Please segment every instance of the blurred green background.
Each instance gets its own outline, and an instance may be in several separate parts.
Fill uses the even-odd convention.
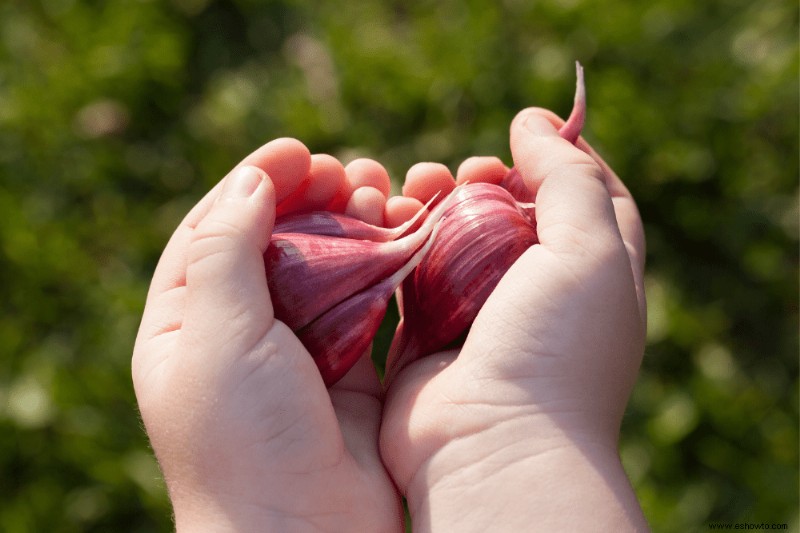
[[[572,0],[499,0],[386,2],[211,0],[6,0],[0,4],[0,398],[0,531],[170,531],[172,524],[164,489],[139,421],[129,371],[130,355],[151,273],[168,236],[188,209],[243,156],[270,139],[289,135],[346,161],[371,156],[386,164],[397,186],[415,161],[438,161],[455,168],[469,155],[498,155],[510,164],[507,127],[518,110],[534,104],[567,115],[573,96],[575,59],[585,65],[590,114],[584,134],[627,183],[640,205],[648,237],[649,334],[644,364],[623,428],[620,454],[655,532],[703,531],[711,521],[784,523],[798,531],[798,5],[787,0],[655,0],[646,3]]]

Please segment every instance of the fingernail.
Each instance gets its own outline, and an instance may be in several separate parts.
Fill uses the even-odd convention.
[[[523,125],[527,130],[536,135],[543,136],[547,136],[558,135],[558,132],[553,124],[545,118],[535,113],[530,113],[524,120]]]
[[[261,173],[254,167],[250,166],[246,166],[239,169],[227,179],[221,196],[226,199],[237,199],[246,198],[252,195],[258,187],[262,180]]]

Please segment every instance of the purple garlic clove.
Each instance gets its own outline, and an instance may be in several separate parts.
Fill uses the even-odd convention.
[[[441,221],[437,237],[428,253],[402,287],[403,322],[392,344],[387,362],[387,379],[391,379],[403,366],[418,358],[443,348],[466,332],[481,308],[504,274],[523,252],[538,242],[534,223],[528,212],[528,205],[519,206],[509,192],[497,185],[482,183],[464,185],[457,193]]]

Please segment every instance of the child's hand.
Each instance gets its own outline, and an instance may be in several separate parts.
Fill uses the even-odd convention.
[[[327,391],[310,355],[286,326],[275,320],[266,282],[262,255],[270,239],[278,200],[297,208],[337,201],[340,208],[372,221],[383,219],[384,202],[368,189],[352,196],[355,186],[386,181],[378,164],[362,161],[346,170],[330,156],[314,156],[298,141],[279,138],[251,154],[189,213],[166,246],[153,279],[133,356],[133,379],[142,417],[165,477],[179,531],[263,531],[267,530],[396,531],[402,528],[402,513],[399,497],[379,458],[377,444],[381,411],[380,384],[368,357],[335,386]],[[308,176],[307,196],[291,195]]]
[[[381,433],[381,455],[398,487],[407,496],[415,528],[455,531],[522,531],[543,530],[616,531],[647,528],[638,505],[620,464],[616,448],[620,422],[643,355],[646,322],[643,286],[644,233],[633,198],[613,171],[581,140],[577,148],[557,135],[561,120],[544,110],[529,109],[519,114],[511,126],[511,148],[515,165],[535,195],[537,230],[541,244],[530,248],[510,269],[481,310],[460,353],[448,352],[425,357],[403,370],[389,388]],[[459,175],[459,180],[495,181],[492,174],[503,171],[494,159],[474,159]],[[405,190],[422,190],[409,174]]]

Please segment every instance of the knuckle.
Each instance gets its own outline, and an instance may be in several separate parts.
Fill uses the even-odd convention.
[[[188,251],[187,266],[192,266],[206,261],[211,258],[221,255],[227,255],[235,251],[239,246],[238,228],[231,224],[223,221],[215,221],[211,223],[199,226],[195,231]]]

